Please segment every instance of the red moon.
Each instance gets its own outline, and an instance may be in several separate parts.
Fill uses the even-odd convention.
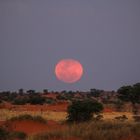
[[[55,73],[57,78],[62,81],[66,83],[74,83],[78,81],[82,77],[83,73],[83,68],[81,64],[77,60],[69,59],[64,59],[60,61],[59,61],[55,68]]]

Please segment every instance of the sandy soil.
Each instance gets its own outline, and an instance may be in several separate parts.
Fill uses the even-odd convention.
[[[25,120],[27,121],[23,120],[25,121],[14,121],[6,123],[6,125],[9,131],[19,131],[24,132],[29,135],[38,133],[47,132],[53,131],[56,130],[61,130],[65,129],[66,126],[58,123],[54,121],[49,121],[45,124],[46,123],[42,123],[33,121]]]

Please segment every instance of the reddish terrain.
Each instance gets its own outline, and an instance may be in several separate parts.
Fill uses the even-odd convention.
[[[21,121],[14,121],[6,122],[2,121],[0,122],[0,126],[2,126],[2,125],[7,127],[7,130],[12,131],[18,131],[26,133],[27,135],[36,134],[44,132],[51,132],[59,130],[59,131],[63,130],[67,128],[67,126],[56,122],[54,121],[49,121],[45,124],[46,123],[42,123],[33,121],[25,120],[27,121],[23,120]],[[51,139],[49,140],[80,140],[80,139],[75,137],[71,137],[66,139],[59,138]]]
[[[57,102],[59,103],[52,104],[38,105],[32,105],[28,104],[24,105],[13,105],[9,103],[6,103],[0,106],[1,109],[7,109],[13,111],[54,111],[58,112],[62,111],[66,111],[68,106],[68,102]]]
[[[9,103],[6,103],[0,106],[1,109],[7,109],[13,111],[51,111],[62,112],[66,112],[67,110],[67,106],[68,108],[69,103],[65,101],[61,101],[63,102],[60,102],[53,104],[37,105],[32,105],[28,104],[24,105],[13,105]],[[104,111],[102,112],[114,112],[115,110],[111,108],[104,108]]]
[[[107,113],[111,112],[113,112],[115,111],[111,108],[104,108],[103,112],[109,112]]]
[[[16,121],[8,122],[6,125],[8,129],[8,130],[13,131],[19,131],[24,132],[29,135],[30,134],[34,134],[44,132],[48,132],[52,131],[57,130],[65,129],[66,126],[60,124],[55,122],[56,121],[49,121],[45,124],[46,123],[42,123],[33,121],[25,120],[27,121],[22,120],[24,121]]]

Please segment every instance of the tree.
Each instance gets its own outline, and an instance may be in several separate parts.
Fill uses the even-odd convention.
[[[100,95],[103,91],[103,90],[94,89],[90,89],[90,94],[95,97],[99,97]]]
[[[28,90],[27,93],[30,94],[35,94],[37,92],[34,90]]]
[[[46,102],[46,98],[44,97],[42,97],[38,95],[35,95],[30,97],[28,102],[31,104],[35,105],[38,104],[42,105],[43,104]]]
[[[43,92],[44,94],[48,94],[48,92],[49,94],[48,89],[44,89]]]
[[[119,88],[117,92],[118,92],[118,98],[123,101],[127,102],[131,102],[132,103],[133,111],[134,114],[137,114],[137,111],[136,104],[139,104],[140,102],[140,83],[136,83],[138,84],[134,84],[133,86],[124,86],[120,88]]]
[[[29,99],[27,97],[23,97],[21,98],[15,98],[12,103],[12,104],[17,105],[24,105],[29,102]]]
[[[94,114],[96,114],[100,113],[103,109],[103,105],[100,103],[90,100],[85,100],[81,101],[73,101],[71,105],[68,106],[68,111],[67,109],[68,114],[67,119],[69,122],[81,122],[91,120]]]
[[[24,91],[22,88],[18,90],[18,93],[21,95],[23,95]]]

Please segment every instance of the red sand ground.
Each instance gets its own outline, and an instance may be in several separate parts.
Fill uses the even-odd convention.
[[[67,126],[65,125],[60,124],[54,121],[49,121],[47,122],[49,123],[45,124],[39,122],[29,121],[12,121],[14,122],[9,122],[8,125],[7,124],[9,130],[12,131],[19,131],[24,132],[28,135],[40,133],[45,132],[51,132],[51,131],[53,132],[55,130],[62,130],[66,129]],[[64,139],[60,138],[54,138],[49,140],[82,140],[79,138],[75,137],[71,137],[66,139],[65,137]],[[133,137],[129,137],[130,138],[122,139],[120,140],[134,140],[134,138]],[[3,124],[3,122],[0,123]]]
[[[103,112],[107,112],[110,113],[116,111],[110,108],[104,108]]]
[[[58,123],[54,121],[48,121],[48,123],[46,124],[41,123],[32,121],[13,121],[15,122],[10,122],[9,127],[10,131],[20,131],[24,132],[29,135],[32,134],[34,134],[42,132],[48,132],[56,130],[64,130],[66,127],[66,125],[63,125]],[[0,108],[8,109],[12,111],[12,110],[19,111],[51,111],[57,111],[55,112],[65,111],[67,110],[68,104],[67,102],[62,102],[58,103],[50,105],[12,105],[8,103],[7,103],[2,106],[0,106]],[[114,110],[110,108],[105,108],[103,112],[114,112]],[[72,137],[70,138],[64,140],[81,140],[78,138]],[[3,126],[5,122],[4,121],[0,121],[0,126]],[[135,140],[132,138],[127,138],[125,139],[120,139],[123,140]],[[50,139],[53,140],[63,140],[61,139]]]
[[[25,120],[27,121],[18,121],[8,122],[6,125],[9,131],[20,131],[26,133],[28,135],[40,133],[45,132],[50,132],[56,130],[54,131],[58,130],[62,130],[66,129],[67,126],[65,125],[60,124],[54,121],[48,121],[47,124],[42,123],[33,121],[29,121]],[[73,137],[69,137],[71,138],[63,139],[64,140],[80,140],[79,138]],[[61,139],[57,138],[58,139],[54,138],[56,139],[50,139],[53,140],[62,140],[62,137]],[[4,122],[0,122],[2,126],[4,123]]]
[[[3,126],[5,124],[7,127],[9,131],[19,131],[24,132],[28,135],[40,133],[45,132],[52,132],[58,130],[63,130],[67,128],[67,126],[63,124],[59,124],[58,122],[52,121],[48,121],[47,124],[42,123],[33,121],[29,121],[25,120],[27,121],[16,121],[5,123],[7,122],[1,121],[0,122],[0,126]],[[52,140],[81,140],[80,138],[72,137],[65,139],[59,138],[49,139]],[[134,138],[132,137],[128,137],[130,138],[120,139],[123,140],[134,140]],[[137,140],[139,140],[138,138]]]
[[[51,131],[64,129],[67,127],[65,126],[60,124],[54,121],[48,121],[47,124],[33,121],[29,121],[25,120],[27,121],[17,121],[9,122],[7,123],[8,129],[8,130],[13,131],[19,131],[24,132],[29,135],[32,134],[34,134],[44,132],[49,132]]]

